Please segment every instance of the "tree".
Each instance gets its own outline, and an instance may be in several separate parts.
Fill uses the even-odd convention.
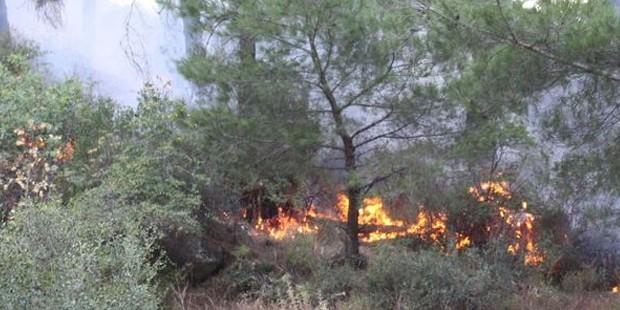
[[[210,183],[203,193],[208,192],[206,209],[221,208],[236,208],[240,201],[244,208],[243,197],[258,190],[268,193],[268,201],[284,203],[301,195],[292,195],[292,188],[303,188],[303,181],[310,171],[310,160],[316,150],[316,141],[319,134],[317,123],[308,117],[306,99],[307,91],[302,87],[288,83],[271,84],[263,77],[272,76],[284,80],[294,79],[294,72],[272,64],[257,64],[255,57],[255,42],[247,35],[244,44],[236,44],[242,41],[240,37],[234,36],[229,51],[230,58],[225,67],[223,63],[218,64],[220,55],[205,55],[206,48],[203,42],[193,40],[187,58],[180,65],[181,72],[198,86],[208,103],[207,107],[189,109],[190,116],[187,125],[195,131],[198,144],[202,146],[202,154],[215,169],[210,170]],[[190,29],[194,39],[201,38],[208,26],[197,17],[205,13],[204,4],[199,1],[182,1],[173,9],[183,20],[194,24]],[[217,65],[218,74],[213,75],[203,70],[209,64]],[[277,213],[274,203],[266,207]],[[209,93],[214,86],[218,92]],[[209,40],[219,40],[210,35]]]
[[[382,175],[370,174],[371,162],[366,161],[369,155],[398,141],[408,141],[433,135],[426,126],[438,116],[439,104],[429,98],[436,93],[434,87],[427,87],[420,78],[429,75],[429,66],[424,49],[420,48],[420,36],[415,34],[415,8],[407,1],[260,1],[234,1],[192,1],[197,14],[207,19],[202,28],[218,38],[218,45],[207,46],[208,55],[189,58],[182,63],[180,71],[195,82],[216,86],[216,95],[225,101],[237,104],[239,111],[247,105],[259,112],[272,104],[263,94],[271,89],[294,89],[290,97],[281,98],[288,103],[291,110],[302,109],[322,124],[323,140],[317,145],[333,158],[332,164],[321,168],[343,171],[346,177],[345,191],[349,198],[347,229],[349,240],[346,252],[348,258],[359,262],[358,213],[364,195],[374,185],[403,170],[395,165]],[[231,50],[239,50],[240,60],[235,62],[230,56]],[[280,123],[285,121],[286,115],[274,115]]]
[[[455,93],[460,100],[473,103],[487,113],[505,115],[509,118],[528,119],[530,126],[538,132],[534,137],[546,152],[557,154],[558,144],[567,149],[550,173],[554,181],[555,203],[570,209],[598,195],[597,202],[602,196],[618,195],[618,144],[620,133],[618,108],[620,104],[620,65],[615,51],[620,47],[620,20],[611,1],[529,1],[495,0],[468,2],[452,0],[424,1],[429,22],[429,31],[438,60],[444,61],[449,72],[459,71],[451,81],[456,87]]]

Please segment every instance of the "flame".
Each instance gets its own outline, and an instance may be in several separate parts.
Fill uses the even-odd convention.
[[[520,210],[512,210],[507,207],[507,202],[513,198],[508,182],[489,182],[481,183],[468,189],[469,194],[478,202],[488,204],[495,209],[497,221],[488,224],[485,228],[488,233],[496,232],[504,234],[510,242],[507,247],[506,251],[513,255],[523,254],[525,264],[531,266],[541,265],[545,257],[543,252],[537,245],[535,235],[535,216],[527,211],[528,207],[527,201],[522,202]],[[388,214],[381,197],[373,196],[363,199],[359,214],[358,222],[360,226],[374,230],[361,232],[359,237],[362,242],[368,243],[405,237],[414,236],[429,243],[444,246],[448,231],[447,224],[448,218],[446,214],[438,212],[431,212],[422,208],[413,221],[407,221],[396,219]],[[277,215],[269,219],[258,218],[254,226],[255,230],[268,234],[272,239],[281,240],[287,238],[293,238],[298,234],[316,234],[320,228],[313,223],[313,219],[325,219],[342,222],[346,222],[349,205],[349,198],[344,193],[337,195],[336,212],[325,212],[312,206],[306,210],[298,211],[279,208]],[[473,246],[472,236],[457,232],[455,236],[455,247],[458,251]],[[243,216],[247,216],[247,210],[243,210]]]
[[[544,253],[538,248],[535,238],[535,219],[534,215],[526,211],[529,207],[526,201],[521,202],[521,210],[514,211],[503,206],[508,201],[512,199],[512,195],[509,189],[509,184],[504,181],[502,182],[483,182],[478,187],[469,187],[469,193],[478,201],[498,205],[497,210],[499,218],[503,220],[507,229],[504,229],[512,242],[507,248],[507,252],[513,255],[523,252],[524,256],[524,263],[529,266],[533,266],[540,265],[544,260]],[[487,231],[491,230],[488,226]]]
[[[464,235],[457,233],[457,237],[456,248],[457,250],[461,250],[471,246],[471,240],[469,236]]]
[[[612,292],[615,293],[620,293],[620,284],[617,285],[612,288]]]
[[[298,234],[311,234],[318,231],[318,227],[310,222],[308,214],[303,215],[301,219],[292,212],[287,213],[283,208],[278,208],[278,215],[272,218],[265,220],[259,217],[255,226],[256,229],[267,234],[272,238],[278,240],[282,240],[288,237],[294,238]]]
[[[447,216],[441,213],[436,214],[432,214],[423,210],[419,212],[414,223],[407,224],[403,221],[394,219],[386,213],[382,199],[375,196],[363,199],[363,207],[359,210],[359,216],[358,223],[361,225],[372,225],[379,226],[386,229],[392,229],[395,231],[381,231],[381,229],[365,234],[361,234],[360,239],[364,242],[370,243],[385,240],[389,240],[409,236],[417,236],[423,240],[432,241],[438,241],[442,235],[446,232],[447,228],[446,224]],[[349,206],[349,198],[344,194],[339,194],[337,206],[341,220],[346,222],[346,216]]]
[[[509,190],[509,186],[508,182],[504,181],[500,182],[481,182],[478,186],[469,188],[469,193],[473,196],[480,202],[489,202],[498,201],[499,199],[503,199],[508,200],[512,198],[512,194]]]

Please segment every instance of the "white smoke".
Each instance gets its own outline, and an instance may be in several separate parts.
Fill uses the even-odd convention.
[[[45,53],[43,60],[58,78],[77,75],[82,78],[96,83],[96,91],[103,95],[112,97],[123,105],[134,106],[136,102],[136,94],[145,82],[150,81],[157,83],[171,82],[174,95],[188,97],[191,93],[191,86],[176,71],[175,61],[184,56],[184,40],[181,21],[160,10],[154,0],[65,0],[65,5],[63,9],[62,24],[56,28],[42,20],[29,0],[7,0],[9,22],[14,32],[22,37],[35,41]]]

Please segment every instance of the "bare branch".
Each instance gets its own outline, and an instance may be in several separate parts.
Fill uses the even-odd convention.
[[[365,95],[371,91],[376,87],[385,81],[385,79],[389,76],[392,71],[395,60],[395,56],[392,52],[390,62],[387,69],[386,69],[385,73],[378,77],[372,82],[364,88],[357,94],[350,98],[344,105],[341,109],[343,110],[347,108],[360,98]]]
[[[379,125],[390,118],[393,115],[394,109],[392,109],[380,118],[363,127],[356,131],[350,137],[354,138],[360,134],[361,134]]]
[[[390,172],[389,174],[381,176],[376,177],[368,183],[360,187],[360,188],[364,193],[364,195],[368,193],[374,186],[387,180],[395,176],[404,172],[409,168],[407,167],[401,167]]]
[[[407,123],[405,124],[400,126],[394,129],[389,131],[369,138],[355,145],[356,148],[358,148],[373,142],[381,139],[388,138],[392,135],[397,133],[403,130],[409,126],[413,124],[411,123]]]

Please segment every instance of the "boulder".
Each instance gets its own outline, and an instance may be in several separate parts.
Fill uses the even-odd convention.
[[[339,226],[336,224],[328,224],[322,226],[318,233],[313,246],[313,251],[315,255],[329,261],[337,261],[345,257],[345,252],[348,239],[344,228]]]
[[[181,229],[175,229],[166,233],[161,241],[161,245],[170,261],[186,274],[191,283],[196,284],[203,282],[222,268],[230,261],[230,254],[225,250],[223,246],[204,235],[186,231]]]

